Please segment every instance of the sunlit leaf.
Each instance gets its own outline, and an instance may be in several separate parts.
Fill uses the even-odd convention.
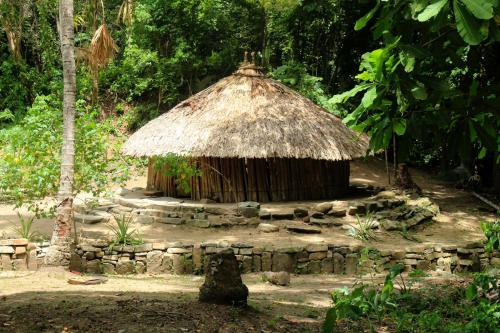
[[[378,96],[376,87],[375,86],[371,88],[364,94],[364,95],[361,102],[362,102],[362,105],[366,108],[370,108],[373,104],[375,100]]]
[[[493,16],[493,4],[491,1],[485,0],[461,0],[462,2],[469,11],[470,12],[476,17],[480,19],[487,20],[491,19]]]
[[[481,22],[469,13],[469,12],[462,3],[457,0],[454,0],[454,10],[457,27],[458,32],[465,42],[472,45],[477,45],[483,41],[487,36],[484,36],[481,32]]]
[[[365,15],[361,18],[356,21],[354,29],[355,30],[357,31],[363,29],[370,20],[371,20],[378,10],[380,6],[380,1],[377,1],[377,2],[376,6]]]
[[[423,84],[419,83],[411,89],[411,92],[414,98],[418,100],[426,100],[428,96],[427,93],[425,86]]]
[[[417,20],[421,22],[425,22],[439,14],[440,12],[443,8],[448,2],[448,0],[440,0],[433,3],[428,6],[417,16]]]

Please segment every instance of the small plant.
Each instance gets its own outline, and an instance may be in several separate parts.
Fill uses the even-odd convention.
[[[338,320],[345,319],[349,319],[357,321],[362,320],[370,327],[370,331],[374,333],[374,327],[371,320],[376,319],[380,324],[388,311],[396,308],[396,304],[393,303],[391,298],[394,290],[394,280],[404,269],[404,265],[394,265],[385,279],[384,286],[379,290],[374,288],[370,288],[362,284],[357,286],[350,292],[346,287],[332,292],[333,307],[328,310],[323,327],[323,332],[330,333],[335,329]]]
[[[17,215],[19,220],[19,225],[16,225],[14,228],[15,233],[21,238],[24,238],[29,240],[29,241],[33,240],[34,237],[37,236],[37,232],[32,231],[33,221],[34,223],[35,216],[26,217],[22,216],[18,211]]]
[[[500,247],[500,221],[496,220],[498,221],[490,222],[485,221],[481,222],[481,228],[483,231],[486,237],[485,251],[488,252],[493,252],[493,250],[498,250]]]
[[[132,220],[132,216],[127,217],[123,215],[117,219],[115,216],[116,225],[109,225],[110,229],[114,235],[114,239],[110,247],[111,248],[116,245],[135,245],[142,244],[143,241],[139,234],[137,230],[131,228]]]
[[[366,215],[365,217],[361,217],[358,215],[356,215],[356,225],[351,225],[347,232],[347,235],[356,239],[363,241],[368,241],[375,240],[375,237],[373,229],[377,228],[378,224],[373,215]]]

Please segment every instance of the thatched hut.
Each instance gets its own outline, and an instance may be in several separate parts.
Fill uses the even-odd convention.
[[[162,191],[168,196],[180,196],[175,180],[153,166],[154,157],[172,154],[189,157],[201,169],[202,177],[192,177],[190,197],[194,200],[208,198],[223,202],[232,202],[250,200],[262,202],[274,201],[307,200],[334,198],[345,194],[349,184],[349,161],[365,155],[367,150],[367,138],[349,129],[336,117],[301,95],[267,76],[254,64],[244,62],[236,72],[179,104],[168,112],[149,122],[130,137],[123,150],[127,155],[149,157],[148,188]]]

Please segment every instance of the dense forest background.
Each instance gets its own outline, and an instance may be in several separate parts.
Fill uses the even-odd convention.
[[[470,176],[477,170],[484,188],[500,189],[498,166],[500,143],[500,66],[500,20],[498,0],[484,0],[474,3],[464,0],[401,0],[388,2],[349,0],[75,0],[75,23],[78,73],[76,190],[101,191],[109,180],[123,181],[134,167],[140,167],[142,162],[122,157],[119,153],[120,145],[126,135],[186,98],[233,72],[242,60],[244,51],[257,51],[257,61],[270,75],[297,90],[344,120],[349,126],[370,134],[372,151],[387,150],[391,159],[433,169],[442,175],[460,165]],[[58,3],[54,0],[0,0],[0,192],[18,201],[52,194],[57,190],[62,127],[61,99],[62,91],[62,70],[58,33]],[[96,36],[101,44],[97,53],[90,48]]]

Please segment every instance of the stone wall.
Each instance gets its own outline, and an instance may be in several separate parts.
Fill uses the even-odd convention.
[[[118,246],[111,250],[105,242],[96,241],[89,244],[78,246],[72,260],[72,269],[90,273],[126,274],[141,273],[159,274],[163,273],[186,274],[203,274],[203,264],[206,256],[230,248],[234,251],[243,273],[267,271],[286,271],[291,273],[306,274],[326,273],[331,274],[347,274],[366,273],[370,271],[383,272],[396,263],[403,263],[408,270],[419,269],[426,271],[435,270],[449,272],[478,271],[490,265],[500,266],[500,253],[485,253],[482,243],[469,243],[462,247],[418,246],[401,250],[387,251],[332,244],[311,244],[304,247],[293,247],[275,248],[268,246],[260,247],[242,243],[230,244],[225,242],[217,243],[205,243],[192,245],[180,244],[151,243],[134,246]]]
[[[0,240],[0,270],[5,271],[16,271],[37,270],[38,266],[37,257],[37,247],[34,243],[29,243],[27,239],[9,239],[5,240]]]

